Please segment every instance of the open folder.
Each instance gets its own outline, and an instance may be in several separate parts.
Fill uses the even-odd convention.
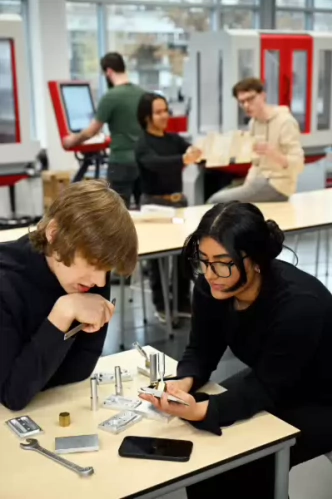
[[[227,166],[231,163],[235,163],[239,164],[244,163],[251,163],[256,156],[253,150],[253,146],[255,142],[255,137],[252,136],[249,131],[238,131],[231,131],[224,134],[213,132],[204,137],[200,137],[196,140],[195,144],[202,152],[201,160],[205,160],[207,169],[208,168]]]

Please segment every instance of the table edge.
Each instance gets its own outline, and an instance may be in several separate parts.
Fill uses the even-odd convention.
[[[240,453],[232,457],[214,463],[182,475],[176,478],[161,482],[156,485],[147,488],[136,492],[132,494],[121,497],[121,499],[135,499],[140,497],[144,497],[146,494],[151,493],[165,487],[195,476],[218,467],[232,462],[240,458],[245,457],[268,448],[294,439],[302,432],[294,427],[294,432],[286,437],[281,438],[274,441],[270,443],[265,444],[245,452]]]

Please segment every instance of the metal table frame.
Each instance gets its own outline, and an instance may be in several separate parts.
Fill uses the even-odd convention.
[[[296,440],[293,435],[287,440],[269,445],[263,449],[256,449],[244,456],[236,457],[230,461],[215,466],[205,470],[200,471],[189,477],[175,479],[174,482],[158,486],[151,491],[137,493],[122,499],[132,499],[136,498],[149,499],[155,499],[163,495],[188,486],[249,463],[275,453],[275,476],[274,499],[288,499],[289,489],[289,476],[290,454],[290,448],[295,444]]]

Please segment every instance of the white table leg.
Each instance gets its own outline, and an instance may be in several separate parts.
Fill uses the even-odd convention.
[[[146,324],[147,324],[146,306],[145,291],[144,286],[144,282],[143,265],[141,260],[139,263],[139,269],[141,285],[141,295],[142,299],[143,315],[143,323]]]
[[[166,327],[168,335],[172,339],[174,338],[172,326],[172,318],[170,309],[169,290],[168,282],[169,282],[168,276],[167,271],[168,273],[168,260],[167,262],[168,256],[163,258],[158,258],[158,262],[161,282],[164,301],[166,320]]]
[[[276,453],[275,454],[275,480],[274,499],[288,499],[289,495],[289,478],[290,456],[290,447],[286,447]]]

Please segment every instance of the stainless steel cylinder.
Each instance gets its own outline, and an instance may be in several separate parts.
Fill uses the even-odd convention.
[[[92,411],[96,411],[98,408],[98,384],[96,376],[92,376],[90,379],[90,393],[91,405],[91,409]]]
[[[123,395],[123,391],[122,380],[121,370],[120,366],[116,366],[115,369],[115,394],[121,396]]]
[[[150,384],[153,384],[157,382],[158,380],[158,355],[156,354],[151,354],[150,357]]]

